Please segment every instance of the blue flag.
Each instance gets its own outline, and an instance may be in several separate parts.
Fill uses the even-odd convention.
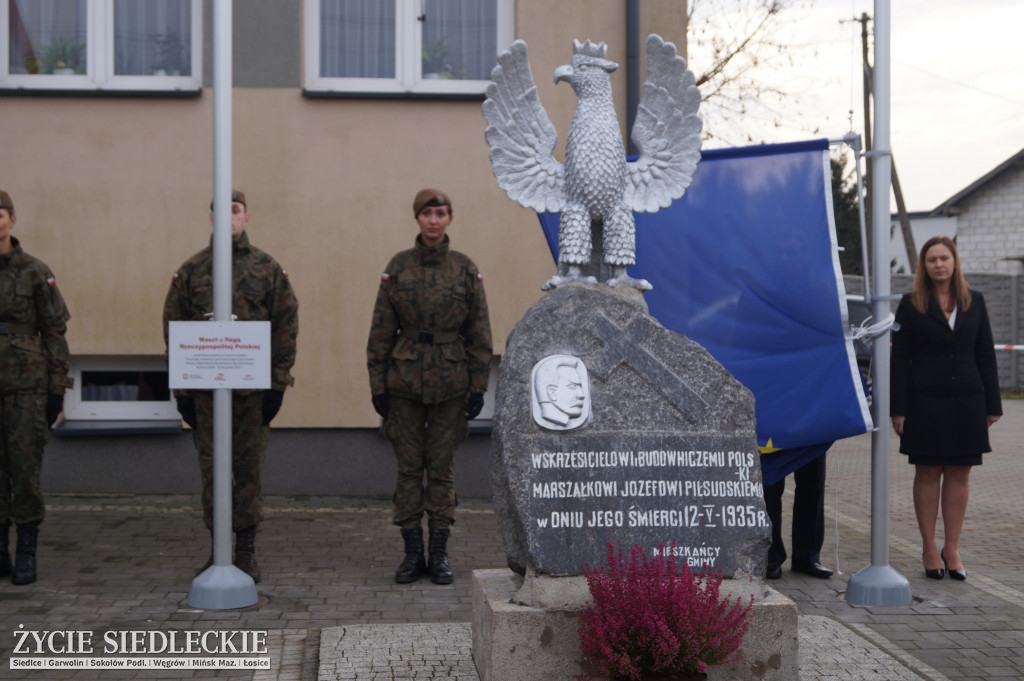
[[[763,468],[778,479],[824,451],[832,441],[870,431],[872,424],[851,341],[833,217],[828,140],[704,151],[692,183],[683,197],[661,212],[636,215],[636,264],[629,275],[649,280],[655,288],[644,295],[652,315],[665,326],[701,344],[756,397],[757,441],[763,455]],[[539,219],[557,261],[558,215],[542,214]],[[797,449],[805,450],[802,458],[791,452],[775,458],[771,453]]]

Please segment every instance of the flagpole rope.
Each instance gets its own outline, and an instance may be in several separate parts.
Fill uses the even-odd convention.
[[[872,339],[882,336],[895,326],[895,315],[889,314],[887,318],[878,323],[872,323],[873,317],[868,317],[858,326],[853,328],[851,332],[851,338],[856,341],[863,338]]]
[[[863,338],[872,339],[876,338],[884,334],[890,330],[898,330],[894,315],[890,314],[883,322],[876,324],[871,324],[873,317],[868,317],[859,326],[851,328],[851,340],[858,340]],[[1024,350],[1024,344],[994,344],[995,350],[1012,351],[1020,351]]]

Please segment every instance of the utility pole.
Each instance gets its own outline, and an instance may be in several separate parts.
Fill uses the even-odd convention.
[[[871,105],[874,88],[872,68],[869,61],[868,35],[867,24],[871,17],[863,12],[860,18],[856,19],[862,26],[863,92],[864,127],[865,151],[870,152],[873,148],[871,133]],[[900,226],[911,273],[915,273],[917,265],[917,249],[895,166],[894,159],[891,164],[892,188],[895,198]],[[865,172],[865,212],[867,219],[868,251],[871,252],[873,231],[872,227],[873,205],[874,200],[871,177],[872,164],[868,163]],[[877,200],[884,200],[881,196]]]
[[[867,24],[870,16],[863,12],[859,20],[861,24],[863,79],[864,150],[869,153],[873,148],[871,130],[871,107],[872,75],[868,52],[868,35]],[[865,194],[863,198],[865,205],[867,243],[865,245],[868,253],[872,252],[873,231],[872,226],[873,214],[872,207],[873,203],[871,178],[872,170],[871,162],[865,164],[864,180]]]
[[[916,273],[917,263],[917,252],[916,245],[909,218],[900,186],[894,160],[891,160],[892,186],[896,202],[898,217],[911,273]]]

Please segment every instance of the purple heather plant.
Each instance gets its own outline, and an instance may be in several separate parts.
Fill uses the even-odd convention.
[[[650,558],[635,544],[627,561],[623,551],[609,543],[606,567],[583,567],[592,601],[581,611],[578,628],[582,655],[604,676],[640,681],[645,674],[677,674],[689,672],[706,672],[709,666],[732,662],[746,632],[753,599],[745,608],[737,596],[735,602],[719,596],[723,576],[706,569],[695,575],[687,564],[676,567],[674,545],[667,551],[662,544],[655,557]],[[588,681],[594,677],[579,674],[576,681]]]

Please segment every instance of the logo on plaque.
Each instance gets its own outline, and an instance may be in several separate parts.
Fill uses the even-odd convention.
[[[589,381],[586,367],[582,359],[569,355],[551,355],[539,361],[533,368],[531,374],[531,403],[533,419],[541,427],[549,430],[564,431],[576,429],[589,421],[591,413],[591,403]]]

